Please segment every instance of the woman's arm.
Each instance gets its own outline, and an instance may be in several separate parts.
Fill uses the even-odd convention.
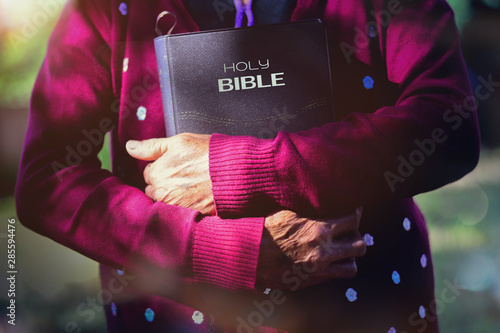
[[[45,59],[34,88],[27,135],[17,183],[16,200],[19,219],[29,228],[97,261],[116,268],[125,268],[132,273],[149,272],[163,276],[167,272],[176,272],[197,282],[203,282],[230,289],[252,289],[254,285],[264,218],[223,221],[217,217],[205,217],[198,212],[190,209],[154,202],[141,191],[125,184],[121,179],[102,169],[97,155],[102,146],[102,140],[90,141],[88,135],[95,130],[101,131],[101,135],[113,128],[117,122],[117,114],[113,113],[111,106],[116,97],[113,93],[110,64],[111,25],[109,1],[70,1],[51,37]]]
[[[437,188],[460,178],[475,167],[479,153],[479,137],[475,109],[466,98],[473,97],[462,57],[452,11],[444,1],[439,0],[401,1],[401,11],[391,16],[390,23],[378,22],[380,50],[385,59],[389,81],[396,83],[402,93],[394,106],[382,107],[372,114],[354,112],[337,122],[299,133],[280,132],[275,140],[265,140],[249,137],[236,137],[214,134],[210,142],[210,173],[217,212],[220,216],[260,216],[279,207],[292,210],[306,216],[329,215],[344,209],[410,196]],[[328,1],[323,19],[332,34],[338,33],[330,25],[342,26],[339,10],[343,9],[355,19],[349,10],[354,10],[354,4],[339,5],[340,1]],[[361,17],[360,22],[342,27],[344,42],[354,45],[356,24],[362,29],[366,22]],[[369,47],[364,47],[351,56],[369,57]],[[377,12],[387,6],[387,1],[373,1]],[[336,110],[346,114],[351,110]],[[345,61],[338,58],[333,61]]]

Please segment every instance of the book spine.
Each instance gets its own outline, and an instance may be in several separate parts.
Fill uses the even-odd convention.
[[[173,95],[170,77],[170,70],[167,47],[168,46],[168,42],[167,38],[157,38],[154,40],[155,50],[159,74],[162,101],[165,123],[167,137],[173,136],[177,134],[177,130],[173,99]]]
[[[324,24],[321,20],[318,19],[318,21],[321,25],[322,29],[322,33],[324,37],[325,49],[326,55],[326,59],[328,71],[329,84],[330,96],[331,99],[333,98],[333,89],[331,67],[330,49],[328,41],[328,37],[326,28]],[[332,122],[336,122],[336,116],[333,107],[333,101],[334,100],[330,100],[330,102],[332,106]]]

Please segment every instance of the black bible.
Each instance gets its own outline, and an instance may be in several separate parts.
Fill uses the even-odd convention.
[[[204,134],[220,133],[231,135],[247,135],[263,138],[274,138],[280,130],[295,132],[317,127],[334,120],[332,92],[326,31],[320,20],[307,20],[287,23],[160,36],[154,40],[159,73],[167,137],[186,132]]]
[[[185,132],[203,134],[220,133],[230,135],[247,135],[262,138],[273,138],[281,131],[296,132],[310,129],[334,121],[334,114],[327,39],[325,28],[319,19],[287,23],[162,36],[155,39],[155,48],[158,65],[167,137]],[[246,331],[252,331],[248,324],[240,321],[254,311],[256,303],[268,302],[274,291],[270,295],[250,293],[234,293],[205,285],[196,292],[197,299],[216,299],[219,305],[211,310],[218,319],[238,326],[247,325]],[[316,319],[323,313],[317,310],[318,291],[312,287],[303,292],[280,292],[286,303],[275,305],[272,315],[266,318],[264,325],[292,330],[298,317],[307,321]],[[302,312],[308,308],[307,315]]]

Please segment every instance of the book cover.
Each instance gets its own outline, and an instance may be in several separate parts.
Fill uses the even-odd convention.
[[[274,138],[280,130],[295,132],[319,126],[334,120],[332,93],[327,40],[325,28],[319,19],[279,24],[161,36],[155,39],[155,48],[159,71],[167,137],[184,132],[203,134],[221,133],[231,135],[249,135],[261,138]]]

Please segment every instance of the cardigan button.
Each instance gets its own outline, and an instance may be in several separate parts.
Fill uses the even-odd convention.
[[[396,329],[393,327],[391,327],[388,331],[387,333],[396,333]]]

